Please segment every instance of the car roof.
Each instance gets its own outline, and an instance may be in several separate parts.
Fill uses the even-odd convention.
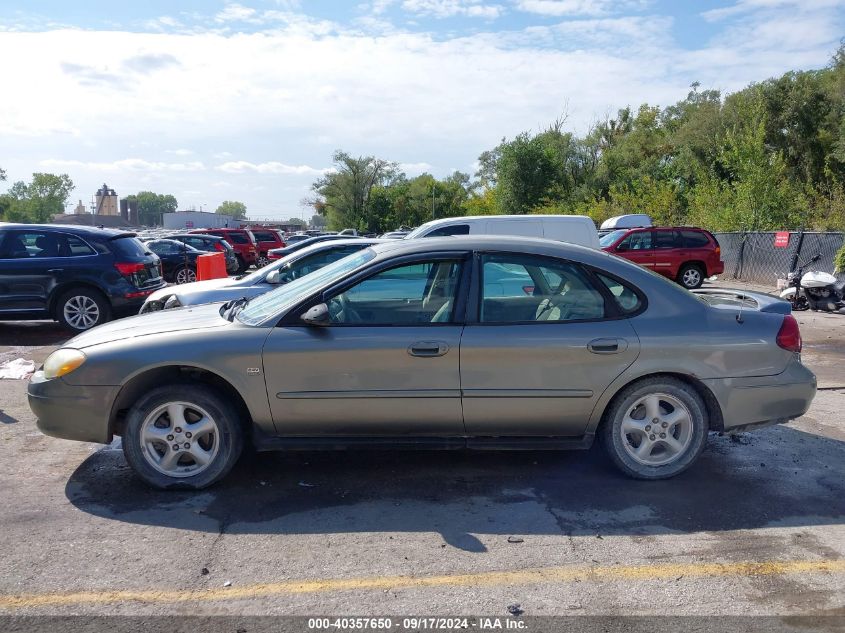
[[[135,231],[109,228],[101,228],[94,226],[55,224],[33,224],[11,223],[0,223],[0,229],[7,230],[55,230],[89,236],[96,236],[108,238],[119,236],[136,236]]]

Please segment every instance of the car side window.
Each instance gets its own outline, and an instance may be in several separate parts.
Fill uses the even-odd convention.
[[[3,259],[16,259],[39,258],[59,257],[59,244],[55,233],[39,231],[21,231],[10,233],[5,241]]]
[[[710,243],[709,239],[705,233],[697,231],[681,231],[685,247],[690,248],[700,248],[707,247]]]
[[[654,231],[654,249],[670,249],[683,247],[678,235],[675,231]]]
[[[331,324],[394,326],[445,323],[451,322],[461,274],[462,262],[457,260],[442,260],[436,261],[401,265],[375,274],[327,301]]]
[[[622,251],[639,251],[652,249],[652,233],[649,231],[639,231],[631,234],[627,237],[617,246],[617,250]]]
[[[442,227],[434,230],[426,234],[424,237],[453,236],[458,235],[468,235],[470,228],[468,224],[458,224]]]
[[[566,261],[528,255],[497,255],[482,256],[482,292],[480,311],[480,323],[493,323],[559,322],[581,320],[593,320],[605,318],[606,313],[604,296],[591,282],[588,274],[579,265]]]
[[[600,281],[604,284],[613,296],[619,308],[623,313],[628,314],[638,311],[642,305],[642,301],[635,291],[629,286],[618,280],[597,272],[596,275]]]
[[[96,255],[96,251],[82,239],[76,236],[70,234],[59,236],[59,256],[68,257],[74,257]]]

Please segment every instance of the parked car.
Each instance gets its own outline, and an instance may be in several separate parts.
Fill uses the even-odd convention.
[[[291,246],[295,244],[311,238],[313,236],[303,233],[297,233],[287,237],[285,241],[287,247]]]
[[[226,264],[226,270],[228,274],[235,274],[239,268],[239,264],[234,249],[224,238],[212,235],[192,234],[175,234],[167,236],[167,239],[173,239],[184,243],[198,250],[209,252],[223,252]]]
[[[167,239],[158,239],[146,242],[146,247],[158,256],[161,262],[163,276],[167,281],[178,284],[196,282],[197,259],[203,252],[177,240]]]
[[[410,231],[405,231],[399,230],[401,231],[392,231],[382,234],[380,237],[384,239],[389,239],[393,240],[398,239],[403,239],[407,237]]]
[[[345,235],[331,234],[326,234],[311,237],[291,243],[290,239],[286,247],[278,249],[274,249],[268,252],[268,258],[272,261],[283,258],[299,250],[310,246],[317,243],[334,240],[359,239]]]
[[[159,258],[144,247],[131,232],[76,226],[21,224],[0,224],[0,320],[54,319],[72,331],[82,331],[108,321],[112,317],[137,311],[146,296],[167,284],[161,274]]]
[[[350,254],[379,242],[379,240],[347,239],[320,242],[299,250],[249,274],[236,278],[228,278],[200,281],[179,286],[164,288],[150,295],[141,308],[140,313],[144,313],[192,305],[228,301],[245,297],[250,298],[266,293],[281,284],[285,284],[317,270]]]
[[[676,281],[688,289],[698,289],[707,277],[722,274],[724,270],[719,242],[708,230],[692,227],[655,227],[638,229],[621,229],[610,233],[601,238],[600,242],[602,249],[631,261]]]
[[[404,239],[464,235],[492,235],[538,237],[566,242],[599,249],[599,240],[595,225],[590,217],[575,215],[502,215],[500,216],[474,216],[447,218],[431,221],[410,232]]]
[[[244,273],[251,266],[255,264],[258,257],[258,250],[255,239],[250,231],[244,229],[222,228],[215,228],[211,229],[197,229],[189,232],[196,234],[205,234],[212,235],[224,238],[233,248],[235,251],[238,262],[238,273]]]
[[[258,258],[255,265],[260,268],[266,266],[270,261],[268,258],[268,251],[278,248],[284,248],[286,245],[279,230],[267,228],[253,227],[250,230],[256,241],[258,249]]]
[[[753,292],[739,305],[695,295],[623,259],[590,249],[548,240],[496,236],[393,241],[369,247],[253,299],[155,312],[104,325],[74,338],[51,355],[28,383],[29,402],[43,433],[68,439],[106,443],[119,434],[127,461],[142,480],[155,487],[204,488],[227,475],[248,441],[261,449],[379,447],[514,449],[588,448],[599,435],[614,464],[625,474],[644,479],[668,478],[690,468],[702,451],[709,431],[737,431],[786,421],[805,414],[816,391],[815,376],[800,362],[801,338],[795,318],[755,303]],[[523,273],[533,281],[532,293],[488,291],[488,272],[493,266]]]

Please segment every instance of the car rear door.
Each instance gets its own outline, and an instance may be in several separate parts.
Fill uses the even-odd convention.
[[[639,339],[606,284],[578,264],[531,254],[480,254],[476,267],[479,301],[470,312],[462,338],[460,355],[462,399],[465,427],[469,436],[546,436],[575,437],[582,436],[595,404],[609,384],[634,362],[639,352]],[[531,277],[531,284],[521,282],[503,283],[502,270],[508,270],[513,279]]]
[[[3,242],[0,246],[0,310],[6,313],[27,312],[44,312],[48,310],[49,294],[56,282],[56,277],[62,270],[56,237],[52,232],[34,229],[30,230],[11,230],[6,232]]]
[[[297,317],[311,306],[307,303],[270,334],[264,346],[264,372],[274,421],[279,435],[461,437],[464,431],[460,392],[459,353],[462,324],[455,317],[464,266],[464,254],[448,254],[406,260],[349,285],[330,292],[311,303],[327,302],[331,321],[323,327],[306,326]]]
[[[672,279],[676,278],[682,262],[689,258],[679,232],[671,229],[658,229],[653,231],[652,241],[654,256],[654,271]]]

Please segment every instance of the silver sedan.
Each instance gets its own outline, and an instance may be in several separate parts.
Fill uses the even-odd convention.
[[[453,237],[383,243],[360,251],[254,299],[157,312],[105,324],[80,335],[52,354],[29,383],[29,401],[43,433],[73,440],[105,442],[120,434],[126,459],[141,479],[156,487],[203,488],[221,479],[234,466],[246,441],[260,449],[376,447],[414,448],[533,449],[588,448],[599,436],[612,461],[624,474],[643,479],[669,478],[690,467],[704,448],[708,431],[738,430],[782,422],[803,415],[815,394],[815,376],[801,364],[798,324],[780,302],[748,293],[695,295],[631,262],[589,249],[538,239],[491,237]]]

